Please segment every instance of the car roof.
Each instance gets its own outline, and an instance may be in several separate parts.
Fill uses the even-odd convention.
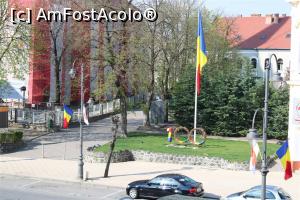
[[[174,173],[171,173],[167,174],[163,174],[156,176],[159,177],[166,177],[170,178],[179,177],[183,177],[184,175]]]
[[[271,185],[266,185],[266,189],[270,190],[274,190],[275,191],[279,189],[280,189],[280,187]],[[250,189],[261,189],[262,186],[260,185],[258,186],[253,187]]]

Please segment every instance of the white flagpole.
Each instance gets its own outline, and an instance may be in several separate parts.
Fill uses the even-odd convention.
[[[194,129],[198,128],[197,127],[197,96],[198,98],[197,91],[197,80],[198,66],[196,69],[195,84],[195,101],[194,116]],[[194,130],[194,143],[196,143],[196,130]]]
[[[197,59],[198,59],[198,53],[197,53],[197,59],[196,59],[196,75],[195,75],[195,107],[194,107],[194,129],[195,129],[194,131],[194,143],[196,143],[196,128],[197,128],[197,97],[199,96],[197,95],[197,74],[198,74],[198,63],[197,62],[198,62]],[[198,10],[198,26],[199,26],[199,20],[201,20],[199,19],[199,12],[200,12],[200,10]],[[198,39],[197,39],[197,48],[200,48],[200,47],[198,47]],[[198,49],[197,49],[197,52],[198,52]],[[200,28],[198,27],[198,29]],[[200,2],[201,3],[201,2]],[[199,30],[198,30],[199,31]],[[198,34],[198,33],[197,33]]]

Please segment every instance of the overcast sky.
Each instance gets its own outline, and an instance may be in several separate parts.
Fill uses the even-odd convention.
[[[291,7],[289,3],[285,0],[202,0],[205,6],[206,7],[211,10],[216,10],[221,12],[225,15],[239,15],[248,16],[253,13],[268,14],[274,13],[285,14],[290,15]]]

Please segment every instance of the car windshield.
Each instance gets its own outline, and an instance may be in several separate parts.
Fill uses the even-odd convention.
[[[283,190],[281,189],[279,189],[278,192],[279,195],[282,200],[287,200],[291,199],[290,195]]]
[[[174,177],[174,179],[183,185],[186,186],[194,185],[198,184],[196,181],[188,177],[184,176],[177,176],[179,177]]]

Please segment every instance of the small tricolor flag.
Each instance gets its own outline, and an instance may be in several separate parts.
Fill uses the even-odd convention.
[[[70,121],[72,117],[73,113],[72,109],[65,105],[64,106],[64,115],[63,124],[63,128],[66,128],[64,129],[68,128]]]
[[[260,151],[258,143],[257,144],[256,140],[252,140],[251,145],[251,155],[250,159],[249,170],[254,172],[256,169],[257,157]]]
[[[86,108],[87,107],[83,106],[83,118],[86,125],[90,125],[89,124],[87,113]]]
[[[204,66],[207,62],[206,47],[204,35],[203,28],[201,12],[199,10],[198,17],[198,26],[197,45],[197,57],[196,62],[197,60],[196,67],[196,87],[198,97],[200,95],[201,85],[201,78],[202,70]]]
[[[286,141],[277,151],[276,153],[278,157],[281,161],[283,167],[285,171],[285,174],[284,179],[286,180],[292,177],[292,163],[291,161],[289,148],[288,141]]]

